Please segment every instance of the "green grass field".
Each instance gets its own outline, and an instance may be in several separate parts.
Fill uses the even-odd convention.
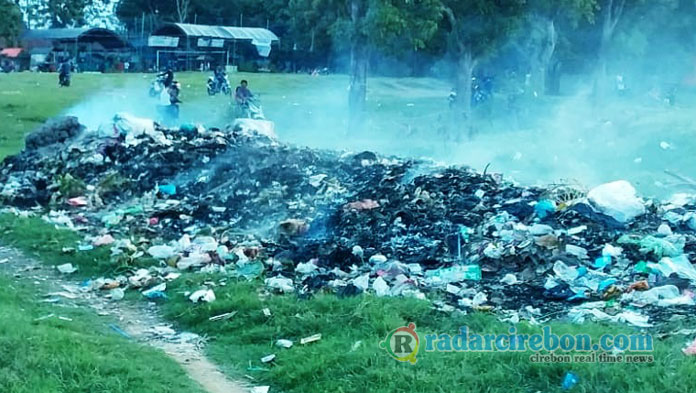
[[[529,353],[423,353],[415,366],[391,360],[377,345],[390,330],[414,321],[421,332],[439,331],[454,334],[459,326],[467,325],[480,332],[505,332],[508,326],[483,312],[467,316],[432,311],[427,302],[404,299],[380,299],[369,295],[346,299],[320,294],[307,300],[291,296],[266,296],[259,280],[250,282],[229,281],[215,288],[218,300],[212,304],[193,306],[182,293],[199,287],[204,280],[220,283],[223,277],[192,274],[183,276],[167,289],[171,297],[160,305],[168,319],[209,339],[208,353],[229,375],[251,377],[253,385],[270,384],[273,392],[458,392],[465,391],[516,392],[559,391],[564,373],[571,370],[581,377],[573,392],[684,392],[696,389],[696,362],[679,351],[686,341],[684,336],[655,341],[654,364],[536,364],[529,361]],[[489,124],[490,134],[481,136],[479,141],[446,146],[432,134],[448,88],[444,83],[426,79],[374,79],[370,85],[368,129],[357,135],[347,135],[344,130],[345,113],[342,109],[347,79],[343,76],[313,77],[298,75],[249,74],[232,76],[249,79],[252,89],[261,94],[267,116],[276,122],[281,139],[323,147],[359,148],[371,145],[393,152],[430,153],[434,159],[457,159],[456,148],[462,156],[507,156],[524,147],[523,141],[553,135],[553,128],[535,135],[522,129],[506,135]],[[71,89],[55,88],[56,75],[43,74],[0,75],[0,116],[6,123],[0,142],[0,155],[16,153],[22,146],[22,136],[44,120],[71,107],[98,120],[112,115],[117,103],[145,112],[153,111],[154,103],[145,95],[150,75],[76,75]],[[685,136],[689,131],[686,108],[656,109],[640,119],[622,112],[619,125],[636,128],[633,136],[609,127],[603,135],[589,135],[586,140],[603,142],[593,147],[604,155],[613,143],[625,143],[629,151],[617,151],[600,161],[576,162],[576,166],[600,169],[610,161],[649,152],[657,163],[662,154],[672,156],[674,166],[683,165],[694,146],[677,142],[672,150],[661,150],[658,140]],[[74,246],[79,235],[57,230],[37,219],[26,220],[4,215],[0,220],[0,239],[51,264],[64,263],[67,257],[59,251],[65,246]],[[204,90],[205,75],[192,73],[179,76],[184,86],[183,119],[202,121],[209,125],[221,125],[229,119],[227,97],[207,97]],[[532,152],[550,144],[575,146],[574,155],[557,157],[559,169],[553,169],[553,162],[536,155],[530,162],[506,158],[519,171],[531,168],[561,171],[572,163],[562,163],[588,151],[560,130],[555,140],[533,144]],[[93,251],[69,257],[83,277],[112,274],[128,267],[107,257],[108,252]],[[609,332],[636,332],[624,326],[593,324],[577,325],[555,324],[559,332],[586,333],[594,337]],[[547,121],[585,116],[584,109],[565,113],[559,102],[546,104],[560,109]],[[11,308],[38,307],[30,301],[11,296],[2,299]],[[637,171],[642,178],[655,181],[661,164],[655,164],[646,172]],[[304,346],[296,341],[314,333],[322,333],[321,341]],[[51,367],[38,362],[37,373],[26,376],[38,381],[48,378],[42,371]],[[276,348],[273,343],[282,337],[296,342],[292,349]],[[211,316],[234,311],[236,315],[227,321],[208,321]],[[648,134],[648,130],[682,124],[668,133]],[[278,356],[272,365],[261,364],[260,357],[273,353]],[[43,332],[29,322],[23,331],[51,335],[56,331]],[[81,354],[66,350],[64,355],[78,364]],[[113,339],[96,328],[94,341]],[[65,383],[81,384],[78,374],[70,374]],[[10,313],[0,319],[0,324],[6,324],[15,317]],[[145,357],[149,363],[170,364],[164,360]],[[427,127],[408,128],[409,119]],[[116,357],[120,373],[126,366],[121,357]],[[27,372],[15,366],[16,378]],[[395,146],[394,139],[400,136],[404,146]],[[261,309],[269,308],[273,315],[267,318]],[[49,390],[42,391],[96,391],[92,390]],[[649,141],[638,138],[649,134]]]
[[[44,303],[33,285],[8,278],[0,275],[0,357],[0,390],[4,393],[80,393],[84,392],[137,393],[161,392],[180,393],[203,393],[196,385],[189,380],[178,365],[159,351],[129,341],[109,330],[105,319],[96,316],[93,312],[65,307],[60,308]],[[52,318],[40,319],[54,313]]]

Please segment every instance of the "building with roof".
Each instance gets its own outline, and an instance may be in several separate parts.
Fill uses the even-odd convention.
[[[269,56],[273,45],[279,43],[279,38],[271,31],[265,28],[201,25],[181,23],[169,23],[161,26],[153,32],[148,41],[148,46],[155,51],[156,68],[175,65],[177,69],[203,69],[209,64],[216,66],[238,65],[243,61],[256,61],[263,64]]]
[[[21,40],[25,49],[30,53],[32,66],[47,69],[55,69],[57,63],[69,59],[75,61],[79,69],[85,71],[105,71],[113,69],[122,60],[129,57],[132,47],[117,33],[108,29],[82,27],[84,28],[61,28],[28,30],[22,35]]]
[[[4,72],[19,71],[25,70],[29,67],[28,57],[27,53],[21,48],[5,48],[0,51],[0,67]]]

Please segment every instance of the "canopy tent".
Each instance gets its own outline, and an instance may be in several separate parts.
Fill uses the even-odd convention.
[[[272,31],[264,28],[200,25],[181,23],[168,23],[156,30],[151,37],[158,42],[175,42],[171,39],[164,38],[169,37],[184,36],[188,38],[198,38],[198,47],[219,47],[223,46],[225,41],[242,41],[251,43],[256,49],[258,54],[263,57],[268,57],[270,53],[272,43],[280,40]]]
[[[23,49],[21,48],[5,48],[0,51],[0,56],[2,56],[10,58],[17,58],[22,53]]]

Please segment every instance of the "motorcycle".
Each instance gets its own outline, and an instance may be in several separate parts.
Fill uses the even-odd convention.
[[[210,76],[207,81],[207,91],[209,96],[213,96],[218,93],[222,93],[226,95],[231,95],[231,90],[230,86],[229,81],[226,75],[220,80],[214,76]]]
[[[156,79],[151,82],[149,89],[149,96],[152,97],[159,97],[164,90],[165,89],[164,84],[164,76],[158,76]]]
[[[245,103],[237,104],[237,111],[236,118],[247,118],[257,120],[265,120],[265,118],[260,101],[260,99],[256,96],[252,96],[247,99]]]

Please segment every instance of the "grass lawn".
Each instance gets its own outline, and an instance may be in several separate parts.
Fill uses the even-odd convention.
[[[159,351],[126,340],[107,328],[106,323],[91,312],[68,308],[59,308],[43,303],[30,285],[0,275],[0,354],[0,391],[4,393],[78,393],[89,392],[120,393],[124,392],[135,393],[167,392],[176,393],[202,393],[175,362]],[[40,318],[56,313],[55,317],[39,320]],[[58,316],[70,319],[65,321]]]
[[[433,311],[427,302],[404,299],[384,299],[366,296],[343,299],[321,294],[306,300],[291,295],[269,296],[264,292],[260,281],[238,282],[227,280],[223,287],[219,276],[186,274],[167,288],[170,298],[161,305],[167,317],[186,328],[210,338],[209,353],[230,375],[254,377],[253,385],[270,384],[274,391],[299,392],[454,392],[469,391],[516,392],[559,391],[564,374],[572,369],[581,379],[573,391],[596,392],[683,392],[696,390],[696,361],[680,353],[686,337],[655,341],[654,362],[649,364],[538,364],[529,361],[529,353],[420,353],[417,365],[401,364],[390,358],[377,344],[393,329],[414,321],[420,332],[441,332],[455,334],[463,324],[480,333],[504,333],[509,327],[487,314],[460,315]],[[512,132],[507,139],[482,137],[480,142],[437,150],[435,146],[444,144],[430,133],[437,122],[436,115],[448,90],[444,84],[430,80],[376,78],[370,83],[369,116],[366,132],[349,136],[343,131],[346,78],[340,75],[316,78],[302,75],[244,74],[230,77],[249,79],[252,89],[261,94],[267,116],[275,121],[282,139],[324,147],[348,147],[375,146],[419,153],[438,152],[433,158],[456,158],[458,148],[478,159],[500,155],[516,169],[546,168],[560,174],[566,166],[564,152],[556,151],[558,167],[538,154],[528,161],[508,159],[517,149],[524,149],[530,134],[525,131]],[[146,115],[154,110],[154,103],[145,95],[150,75],[76,75],[71,89],[57,89],[55,74],[1,75],[0,117],[7,121],[0,142],[0,156],[17,152],[22,146],[21,136],[45,119],[68,108],[89,121],[102,121],[118,109],[132,109],[135,114]],[[619,141],[639,150],[618,152],[593,163],[574,163],[581,168],[601,170],[608,161],[632,157],[637,152],[651,153],[650,168],[635,172],[648,179],[662,169],[658,159],[669,154],[680,166],[693,150],[692,145],[676,144],[673,150],[660,149],[658,140],[687,134],[685,111],[674,109],[674,116],[667,119],[664,110],[621,125],[634,126],[640,136],[656,125],[683,124],[669,135],[648,135],[652,139],[628,138],[612,130],[579,144],[570,133],[543,143],[527,143],[534,147],[521,156],[552,145],[575,149],[569,159],[590,151],[585,142],[603,155]],[[79,235],[57,230],[39,220],[1,216],[0,239],[53,264],[69,262],[79,266],[81,276],[111,275],[128,266],[121,262],[110,261],[106,249],[65,256],[62,247],[74,247]],[[222,124],[228,115],[227,97],[206,97],[204,86],[206,75],[191,73],[178,76],[185,88],[182,115],[185,120],[204,120],[208,124]],[[636,332],[624,326],[555,324],[555,332],[587,333],[595,338],[607,332]],[[204,280],[216,283],[217,302],[195,306],[186,299],[182,292],[198,289]],[[296,343],[290,350],[274,347],[276,339],[291,339]],[[321,332],[321,341],[300,346],[299,339]],[[230,320],[210,322],[207,318],[227,312],[237,312]],[[30,324],[35,314],[26,313],[26,333],[45,327]],[[260,363],[260,358],[274,352],[278,357],[271,365]],[[0,326],[14,320],[13,314],[3,315]],[[427,126],[410,130],[408,119]],[[169,364],[144,357],[152,367]],[[52,369],[40,364],[35,372]],[[266,307],[272,312],[270,318],[261,311]],[[26,310],[38,306],[27,300]],[[604,168],[609,175],[621,173]],[[524,332],[535,329],[519,325]],[[585,115],[582,111],[566,118]],[[139,391],[135,388],[111,391]],[[476,148],[485,146],[484,155]],[[113,340],[107,332],[104,340]],[[19,298],[8,303],[19,304]],[[83,381],[75,375],[71,380]],[[168,391],[155,388],[147,391]],[[110,391],[101,389],[79,391]]]

